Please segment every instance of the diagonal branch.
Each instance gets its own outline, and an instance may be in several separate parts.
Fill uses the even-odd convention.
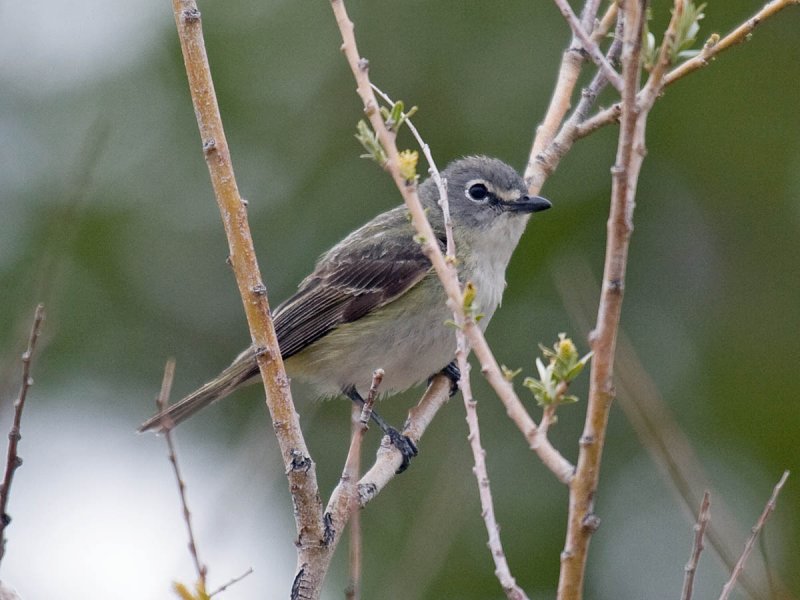
[[[751,534],[748,538],[742,553],[733,570],[729,579],[724,586],[721,594],[718,600],[727,600],[734,587],[755,544],[757,538],[766,521],[774,510],[776,506],[777,498],[781,491],[790,473],[788,470],[783,472],[782,476],[774,488],[771,496],[764,508],[758,520],[752,529]]]
[[[281,450],[293,500],[298,539],[298,576],[303,570],[303,566],[318,549],[325,533],[315,468],[302,435],[269,310],[266,287],[261,278],[248,223],[246,204],[239,194],[218,106],[204,44],[200,13],[194,0],[173,0],[173,10],[187,72],[189,86],[201,136],[203,150],[228,240],[230,261],[237,281],[266,394],[266,401]]]

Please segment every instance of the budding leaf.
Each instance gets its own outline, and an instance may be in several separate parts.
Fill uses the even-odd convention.
[[[578,398],[571,395],[566,395],[567,385],[577,377],[591,358],[591,353],[581,357],[571,339],[566,337],[565,333],[560,333],[559,338],[551,349],[540,345],[543,355],[547,359],[547,364],[540,358],[536,359],[535,364],[538,374],[538,379],[533,377],[526,377],[523,382],[524,386],[529,388],[540,406],[554,405],[577,402]]]
[[[356,139],[360,142],[366,151],[366,154],[362,154],[360,158],[365,158],[372,159],[380,165],[384,165],[388,159],[387,155],[376,134],[366,121],[360,120],[357,124],[357,132],[355,135]]]

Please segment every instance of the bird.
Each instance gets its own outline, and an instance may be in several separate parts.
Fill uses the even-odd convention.
[[[455,384],[459,374],[454,362],[456,342],[443,288],[415,233],[407,208],[402,204],[375,217],[320,256],[311,274],[301,281],[296,292],[273,311],[273,323],[288,377],[310,382],[323,397],[344,396],[363,404],[362,394],[369,389],[375,369],[382,368],[381,396],[402,392],[444,371]],[[515,169],[499,159],[478,155],[453,160],[440,174],[446,185],[459,280],[470,283],[475,291],[473,306],[482,316],[477,325],[485,330],[502,299],[507,267],[531,214],[551,208],[549,200],[528,194],[524,180]],[[250,346],[216,377],[143,423],[138,431],[169,430],[203,408],[260,379],[254,348]],[[431,176],[418,186],[418,194],[440,248],[445,251],[447,238],[436,184]],[[401,472],[418,450],[413,442],[387,425],[375,412],[374,419],[404,455]]]

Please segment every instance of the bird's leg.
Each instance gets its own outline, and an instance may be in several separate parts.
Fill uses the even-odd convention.
[[[439,372],[431,376],[428,380],[428,386],[432,382],[433,378],[440,373],[446,376],[451,382],[449,397],[454,396],[458,390],[458,384],[461,376],[460,371],[455,361],[452,361]]]
[[[371,413],[371,418],[384,434],[388,436],[392,444],[401,452],[403,459],[402,463],[396,472],[398,474],[406,470],[410,464],[410,460],[418,454],[418,450],[415,444],[409,437],[402,434],[395,428],[387,424],[385,420],[374,410]],[[344,394],[359,406],[363,407],[365,401],[353,385],[343,390]]]
[[[450,392],[450,397],[454,396],[458,390],[458,386],[461,375],[460,370],[455,361],[452,361],[440,372],[450,379],[451,383]]]

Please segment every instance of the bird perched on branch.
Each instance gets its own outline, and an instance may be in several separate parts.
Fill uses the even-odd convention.
[[[361,404],[375,369],[383,368],[382,394],[404,391],[443,370],[456,382],[454,330],[445,323],[452,318],[441,283],[417,240],[404,204],[375,217],[320,257],[313,272],[301,282],[296,293],[273,311],[274,325],[288,376],[312,382],[324,396],[344,395]],[[474,307],[482,316],[478,325],[485,329],[501,300],[507,266],[531,214],[551,208],[550,201],[528,194],[523,180],[513,168],[498,159],[473,155],[453,162],[441,174],[446,183],[460,282],[471,282],[475,292]],[[253,347],[242,352],[221,374],[141,425],[140,431],[169,429],[205,407],[260,377]],[[440,246],[446,248],[444,221],[436,184],[429,178],[419,186],[418,194]],[[373,417],[404,455],[403,470],[417,450],[412,441],[384,423],[375,412]]]

